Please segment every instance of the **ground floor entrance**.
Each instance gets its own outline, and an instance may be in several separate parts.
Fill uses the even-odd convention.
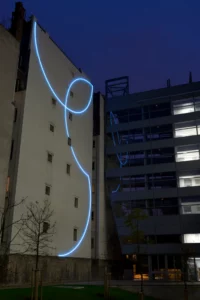
[[[174,281],[192,281],[190,282],[200,281],[200,256],[196,257],[184,257],[180,255],[141,255],[139,261],[136,255],[131,256],[126,254],[124,269],[126,270],[125,273],[134,280],[141,280],[141,273],[143,280],[150,280],[155,281],[153,280]]]

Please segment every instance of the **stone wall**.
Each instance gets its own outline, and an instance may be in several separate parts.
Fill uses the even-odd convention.
[[[42,270],[42,275],[43,283],[63,283],[71,281],[81,281],[88,282],[92,280],[103,280],[104,274],[105,266],[108,265],[108,261],[100,260],[95,260],[79,258],[70,258],[48,257],[41,257],[39,263],[39,269]],[[10,285],[27,285],[31,284],[31,279],[32,271],[35,265],[35,257],[28,255],[20,255],[10,255],[8,269],[7,278],[6,282]],[[108,266],[108,270],[110,269]]]

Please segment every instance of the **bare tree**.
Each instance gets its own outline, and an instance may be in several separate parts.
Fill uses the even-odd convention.
[[[54,212],[51,208],[51,204],[49,200],[44,200],[41,205],[39,202],[31,202],[27,207],[27,211],[26,222],[22,232],[24,241],[28,248],[28,252],[35,255],[35,268],[37,271],[39,264],[39,257],[43,255],[47,255],[50,249],[54,249],[51,246],[52,238],[55,233],[55,229],[56,223],[51,221]]]
[[[25,245],[27,245],[28,253],[35,255],[35,266],[33,282],[33,287],[32,300],[34,296],[34,299],[37,300],[38,298],[39,280],[40,275],[39,266],[39,260],[40,256],[47,255],[49,254],[49,250],[53,249],[51,245],[52,241],[52,238],[55,233],[55,228],[56,224],[54,221],[52,224],[52,217],[54,212],[51,208],[51,204],[49,200],[44,200],[41,204],[38,202],[31,202],[28,206],[27,204],[27,209],[26,222],[23,228],[22,234],[22,238],[24,241]]]
[[[16,246],[15,240],[22,230],[23,226],[26,221],[22,213],[19,218],[13,221],[13,217],[12,219],[14,209],[15,209],[23,204],[25,200],[25,198],[18,202],[16,202],[12,204],[10,203],[9,198],[6,198],[5,205],[4,207],[0,207],[0,282],[5,281],[6,277],[6,272],[8,268],[8,257],[10,250],[11,246]],[[10,238],[10,233],[13,227],[15,227],[16,231],[14,235]]]

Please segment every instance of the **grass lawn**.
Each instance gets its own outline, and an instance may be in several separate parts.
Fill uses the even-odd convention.
[[[89,300],[94,300],[103,299],[103,287],[99,286],[85,286],[81,289],[68,288],[64,287],[43,287],[43,300],[72,300],[76,299]],[[24,300],[29,298],[31,294],[31,289],[24,289],[18,288],[20,289],[0,289],[0,300]],[[117,288],[112,288],[110,293],[113,299],[118,300],[137,300],[139,295],[135,295],[127,291],[124,291]],[[153,300],[153,298],[145,297],[145,300]]]

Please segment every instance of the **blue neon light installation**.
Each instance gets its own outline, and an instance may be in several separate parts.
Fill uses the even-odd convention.
[[[45,80],[50,90],[55,98],[61,105],[64,109],[64,116],[65,128],[67,137],[70,137],[70,135],[66,116],[68,111],[74,114],[82,114],[87,111],[91,103],[93,94],[93,86],[87,79],[80,77],[73,80],[72,81],[67,89],[67,90],[64,104],[63,102],[58,96],[51,84],[46,73],[43,65],[41,59],[38,48],[37,37],[37,26],[36,22],[34,22],[33,33],[34,42],[36,54],[39,64],[41,70]],[[86,106],[80,110],[74,110],[67,106],[68,100],[72,86],[79,82],[83,82],[89,85],[91,89],[90,90],[90,94],[88,102]],[[71,145],[71,151],[72,155],[80,170],[86,178],[87,180],[89,193],[88,206],[88,211],[86,221],[86,223],[82,234],[76,245],[64,253],[58,254],[59,257],[63,257],[68,256],[78,249],[84,239],[85,236],[89,225],[91,213],[92,200],[91,191],[91,182],[89,174],[85,171],[78,159],[74,149]]]
[[[128,160],[128,151],[126,154],[126,158],[124,162],[122,159],[122,154],[117,154],[118,162],[119,160],[120,168],[121,168],[127,164]],[[110,113],[110,124],[112,125],[114,121],[114,124],[116,124],[116,118],[112,111]],[[122,140],[121,139],[118,132],[116,132],[118,144],[120,145]],[[116,141],[114,133],[112,131],[111,136],[112,134],[113,145],[116,146]],[[111,192],[114,193],[115,193],[119,191],[121,184],[119,184],[116,189]],[[128,141],[125,142],[128,144]],[[121,176],[120,179],[121,181]]]

